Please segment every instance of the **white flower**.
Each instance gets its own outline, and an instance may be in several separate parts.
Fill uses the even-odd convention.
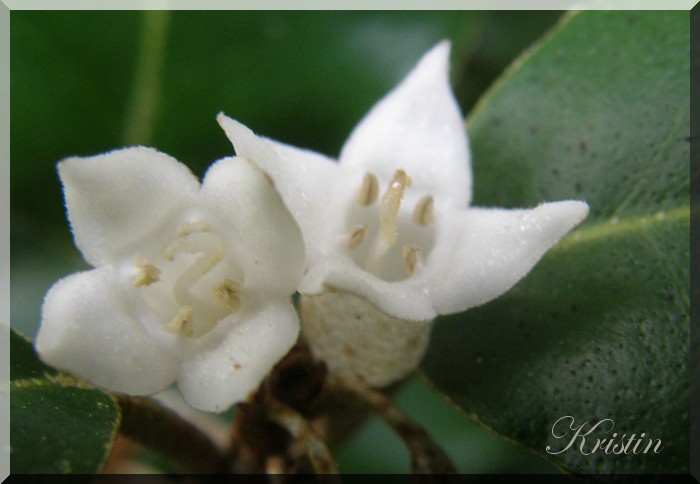
[[[302,305],[302,327],[314,353],[328,364],[332,372],[359,377],[372,386],[382,386],[402,378],[418,365],[427,345],[431,322],[437,315],[463,311],[499,296],[521,279],[553,244],[588,215],[588,206],[580,201],[566,201],[542,204],[533,209],[513,210],[469,207],[471,192],[470,156],[462,117],[449,85],[449,43],[443,41],[427,53],[406,79],[371,110],[355,129],[341,151],[339,163],[312,152],[271,141],[264,145],[244,126],[220,114],[219,121],[239,155],[254,157],[275,181],[276,186],[301,227],[306,246],[307,271],[299,289],[306,296]]]
[[[268,371],[294,344],[299,332],[298,317],[289,299],[302,275],[304,250],[300,231],[266,174],[244,158],[224,158],[210,167],[201,186],[195,176],[183,165],[167,155],[139,146],[88,158],[73,158],[62,161],[58,167],[76,245],[94,269],[61,279],[48,291],[42,310],[42,321],[35,345],[42,360],[112,391],[138,395],[156,393],[176,380],[185,399],[196,409],[222,411],[254,391]]]

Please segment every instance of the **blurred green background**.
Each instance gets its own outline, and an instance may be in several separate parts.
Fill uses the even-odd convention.
[[[464,114],[506,66],[557,22],[559,12],[432,12],[248,11],[198,12],[12,11],[11,16],[11,243],[12,325],[30,337],[36,333],[43,294],[57,278],[88,267],[73,246],[54,164],[66,156],[96,154],[131,144],[151,145],[187,164],[199,177],[214,160],[232,154],[232,148],[214,118],[220,110],[266,136],[336,156],[349,132],[368,109],[401,79],[427,49],[444,38],[452,40],[452,80]],[[397,403],[428,429],[453,457],[461,473],[555,472],[551,464],[473,425],[415,377],[397,393]],[[409,458],[399,441],[375,418],[337,454],[342,472],[406,472]]]

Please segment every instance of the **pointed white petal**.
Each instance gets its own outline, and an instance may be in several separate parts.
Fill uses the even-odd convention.
[[[201,190],[201,202],[223,224],[214,230],[224,239],[227,249],[235,252],[235,259],[245,273],[245,287],[249,290],[276,291],[287,296],[293,293],[303,273],[304,261],[304,247],[301,232],[276,190],[270,178],[249,160],[241,157],[218,160],[207,172]]]
[[[174,213],[191,203],[199,187],[198,181],[185,166],[168,156],[149,148],[137,147],[119,150],[88,158],[70,158],[59,163],[58,170],[63,185],[68,215],[77,245],[88,262],[95,266],[102,265],[115,260],[126,252],[131,245],[155,232]]]
[[[562,201],[543,204],[531,210],[516,210],[472,208],[452,216],[450,222],[454,233],[448,242],[436,247],[430,257],[430,276],[427,283],[430,299],[439,314],[448,314],[458,312],[485,303],[507,291],[529,272],[547,250],[588,215],[588,204],[576,201]]]
[[[451,91],[448,74],[450,45],[443,41],[427,53],[409,75],[374,107],[357,126],[344,146],[340,156],[341,165],[375,173],[381,180],[390,181],[396,169],[404,169],[413,181],[413,187],[418,191],[449,199],[459,206],[466,206],[471,198],[471,171],[466,129],[458,106]]]
[[[322,155],[309,150],[304,150],[270,140],[258,137],[249,129],[237,121],[220,114],[217,119],[233,144],[237,154],[252,160],[273,179],[276,187],[290,211],[298,223],[304,236],[307,254],[315,254],[326,250],[325,245],[336,224],[342,224],[342,219],[339,215],[343,209],[342,204],[353,199],[353,192],[359,189],[363,173],[357,173],[341,170],[336,162]]]
[[[269,298],[262,301],[256,301],[247,307],[243,306],[227,320],[221,321],[216,329],[206,336],[206,341],[188,358],[182,364],[178,380],[178,386],[186,401],[192,406],[201,410],[218,412],[227,410],[232,404],[243,401],[256,389],[271,369],[293,346],[298,336],[299,324],[296,312],[290,302],[282,298]]]
[[[119,293],[119,289],[114,282],[114,270],[110,267],[103,267],[91,271],[74,274],[58,281],[49,291],[43,304],[41,325],[36,340],[37,352],[43,361],[109,390],[136,395],[150,394],[161,390],[174,381],[177,373],[178,363],[168,335],[161,340],[146,332],[140,322],[132,316],[129,303]]]
[[[383,312],[392,317],[399,319],[415,321],[424,321],[433,319],[437,314],[433,308],[431,302],[423,288],[421,280],[417,278],[396,282],[388,282],[380,279],[358,267],[355,263],[346,257],[330,255],[318,261],[311,263],[299,289],[304,294],[314,295],[330,290],[345,291],[365,298]]]

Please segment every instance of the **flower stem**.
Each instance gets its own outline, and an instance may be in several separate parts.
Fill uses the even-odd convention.
[[[369,388],[356,382],[334,379],[329,384],[329,390],[340,395],[345,395],[357,399],[370,408],[396,432],[406,445],[411,455],[412,470],[413,474],[457,474],[456,468],[449,457],[421,426],[414,422],[395,405],[387,396],[380,392]]]
[[[306,455],[311,463],[316,474],[338,474],[337,466],[325,443],[323,441],[312,428],[308,421],[300,414],[290,407],[270,399],[267,404],[268,417],[282,427],[286,429],[296,442],[300,444],[305,450]]]
[[[127,108],[124,141],[124,145],[145,145],[149,143],[152,133],[158,102],[162,67],[165,55],[168,25],[170,18],[170,11],[165,10],[144,11],[143,27],[131,98]]]
[[[227,459],[210,438],[195,426],[175,413],[161,406],[156,402],[148,398],[119,395],[118,400],[122,416],[120,431],[122,435],[138,442],[172,460],[185,470],[194,473],[203,474],[227,472],[228,468]]]

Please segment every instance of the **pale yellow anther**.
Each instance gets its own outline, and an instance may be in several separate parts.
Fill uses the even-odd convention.
[[[205,222],[197,221],[192,221],[194,222],[189,222],[180,226],[176,233],[176,237],[185,237],[193,233],[204,232],[209,232],[209,226]]]
[[[381,200],[380,219],[380,230],[381,234],[388,246],[393,246],[396,242],[398,234],[397,227],[397,217],[402,199],[405,191],[411,184],[411,180],[403,170],[397,170],[394,174],[393,180],[389,185]]]
[[[240,305],[240,300],[236,293],[241,286],[241,284],[228,278],[214,288],[214,292],[217,299],[220,302],[232,313],[238,309]]]
[[[368,173],[364,175],[363,181],[357,196],[357,203],[362,206],[368,206],[373,204],[377,200],[379,192],[379,186],[378,181],[375,175],[371,173]]]
[[[422,258],[422,253],[419,247],[413,244],[405,244],[402,248],[402,256],[409,276],[412,276],[414,274],[416,266],[421,262]]]
[[[368,224],[359,225],[351,229],[348,240],[347,247],[348,250],[353,250],[360,246],[365,239],[368,233],[369,229]]]
[[[432,196],[428,195],[424,195],[418,202],[414,210],[412,217],[413,223],[420,226],[427,226],[434,222],[434,215],[433,210],[434,202]]]
[[[155,266],[145,259],[138,257],[135,259],[136,273],[132,279],[132,286],[135,287],[147,286],[160,280],[160,270]]]
[[[193,331],[189,326],[192,320],[193,314],[193,310],[191,306],[185,305],[180,308],[178,312],[172,320],[166,324],[166,329],[173,332],[181,332],[184,336],[190,337],[193,335]]]

